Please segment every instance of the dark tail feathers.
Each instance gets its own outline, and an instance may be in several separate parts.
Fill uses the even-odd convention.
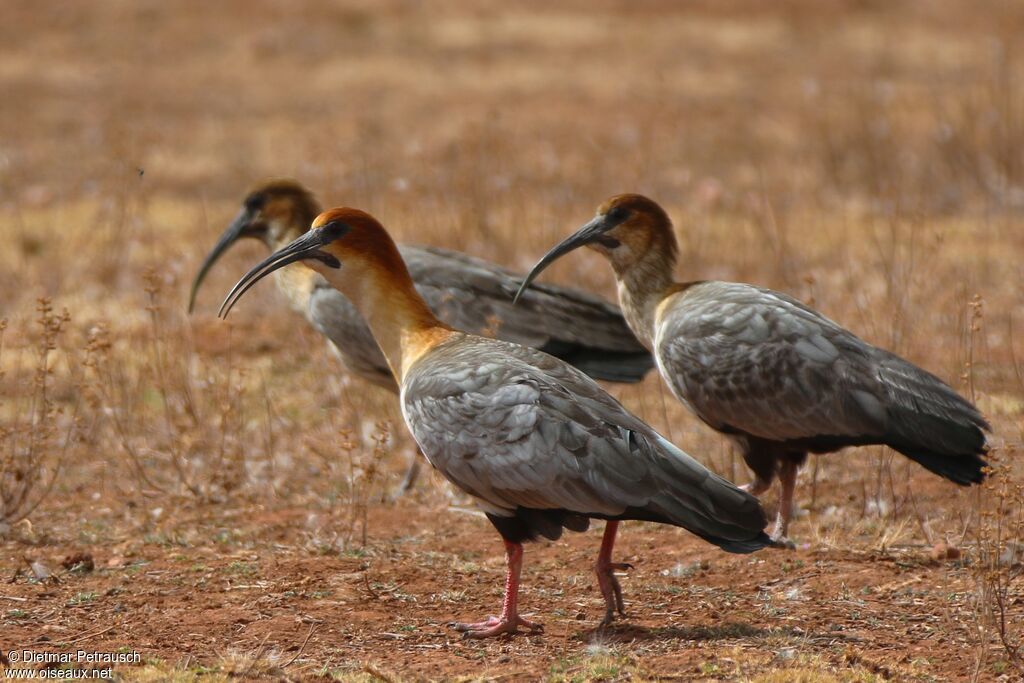
[[[895,414],[897,429],[886,436],[888,445],[938,475],[963,486],[979,483],[984,480],[987,463],[982,457],[987,451],[985,432],[989,426],[977,413],[958,415],[954,418],[898,410]]]
[[[746,554],[751,553],[773,545],[770,537],[762,530],[757,537],[744,541],[733,541],[717,538],[701,536],[705,540],[728,552],[739,554]]]
[[[920,464],[930,471],[959,485],[964,486],[981,483],[986,475],[983,469],[987,466],[987,462],[978,455],[973,453],[957,456],[938,455],[927,451],[917,451],[894,445],[896,450]]]
[[[984,479],[986,462],[982,457],[987,451],[985,432],[991,428],[976,407],[935,376],[888,352],[876,350],[878,356],[877,375],[886,393],[886,427],[883,442],[935,473],[960,485],[978,484]]]

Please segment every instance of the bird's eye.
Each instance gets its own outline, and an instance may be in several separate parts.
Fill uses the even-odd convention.
[[[621,206],[615,206],[607,212],[606,217],[609,221],[616,223],[622,222],[628,215],[628,210]]]
[[[259,193],[253,193],[247,197],[244,204],[247,210],[254,212],[263,208],[265,201],[265,197]]]
[[[349,226],[343,222],[338,220],[332,220],[320,227],[323,236],[327,242],[333,241],[341,237],[349,230]]]

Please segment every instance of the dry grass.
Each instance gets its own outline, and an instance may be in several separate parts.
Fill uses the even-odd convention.
[[[192,318],[184,314],[189,279],[250,184],[271,175],[300,177],[327,202],[370,209],[404,241],[452,246],[523,270],[613,192],[643,191],[668,206],[684,247],[679,277],[739,279],[789,291],[867,338],[909,357],[975,398],[993,424],[997,478],[979,491],[956,491],[883,449],[863,449],[816,460],[802,474],[798,497],[811,514],[797,523],[794,534],[823,553],[923,553],[940,540],[961,549],[975,585],[971,606],[941,614],[949,630],[968,629],[970,655],[957,670],[895,669],[897,676],[994,678],[1021,671],[1022,437],[1024,433],[1024,81],[1024,5],[1008,1],[870,2],[526,3],[218,3],[199,9],[154,2],[42,3],[9,1],[0,30],[0,237],[0,312],[7,322],[0,339],[0,517],[5,564],[20,568],[23,556],[78,543],[114,544],[142,536],[173,553],[175,538],[156,540],[167,518],[195,514],[229,519],[262,510],[305,509],[312,520],[292,533],[307,553],[350,553],[375,542],[368,514],[398,481],[412,446],[391,395],[344,376],[318,336],[298,321],[268,284],[253,291],[227,324],[214,319],[215,304],[261,250],[242,246],[211,275]],[[748,474],[724,441],[695,422],[652,377],[639,387],[613,389],[626,404],[707,464],[742,482]],[[712,679],[782,681],[887,679],[871,666],[817,653],[791,661],[766,658],[690,673]],[[557,680],[639,679],[672,673],[639,666],[626,646],[604,661],[573,653],[540,669]],[[581,253],[559,263],[550,276],[612,295],[611,274],[596,258]],[[139,679],[202,675],[167,653]],[[435,476],[414,494],[424,510],[442,510],[450,494]],[[324,661],[306,674],[370,680],[364,658],[341,673]],[[227,654],[202,664],[238,674]]]

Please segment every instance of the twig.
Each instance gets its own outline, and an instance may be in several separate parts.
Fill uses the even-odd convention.
[[[906,490],[913,509],[915,518],[920,526],[925,537],[928,543],[933,546],[935,545],[934,540],[921,513],[916,504],[916,500],[910,487]]]
[[[394,683],[394,679],[377,669],[373,664],[368,663],[363,666],[363,671],[369,674],[375,678],[386,683]]]
[[[66,641],[68,645],[77,643],[91,638],[105,633],[115,628],[119,624],[114,624],[95,632],[87,634],[75,639],[68,641]]]
[[[482,511],[476,508],[469,508],[452,505],[449,505],[446,509],[450,512],[465,514],[473,516],[482,517],[486,515]]]
[[[307,634],[298,651],[289,661],[284,664],[282,668],[286,668],[293,664],[301,655],[314,632],[319,624],[313,623],[311,626]]]
[[[374,599],[379,600],[380,596],[372,587],[369,582],[367,571],[362,573],[363,582],[366,589]]]
[[[26,598],[24,598],[13,596],[0,595],[0,599],[5,599],[13,601],[22,602],[26,602],[29,600]]]
[[[811,497],[810,509],[815,512],[817,508],[818,479],[819,473],[819,467],[821,458],[814,458],[814,464],[812,474]]]
[[[271,634],[269,630],[260,643],[252,660],[245,670],[238,674],[238,678],[245,679],[252,670],[259,662],[262,657],[265,645]]]

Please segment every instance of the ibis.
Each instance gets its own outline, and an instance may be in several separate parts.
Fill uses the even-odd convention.
[[[635,338],[617,307],[588,293],[564,287],[541,287],[523,299],[521,308],[512,305],[511,298],[522,277],[492,263],[462,253],[435,247],[402,245],[399,249],[417,288],[434,313],[454,327],[538,348],[565,360],[597,379],[626,383],[638,383],[655,364],[651,355]],[[328,341],[348,372],[395,392],[399,390],[367,325],[350,301],[313,270],[296,266],[275,272],[276,284],[294,310],[303,315]],[[260,185],[248,194],[240,209],[200,267],[193,282],[188,307],[192,312],[200,286],[213,266],[230,247],[244,237],[261,241],[273,252],[304,233],[322,208],[308,188],[291,179],[276,179]],[[414,456],[398,493],[411,487],[418,471],[418,461]]]
[[[564,530],[585,531],[591,519],[608,521],[595,567],[606,610],[603,624],[623,613],[624,605],[611,554],[618,526],[622,520],[643,520],[680,526],[728,552],[748,553],[769,545],[765,515],[756,498],[706,469],[620,405],[589,376],[560,359],[531,347],[459,331],[439,319],[416,287],[399,250],[383,227],[370,215],[354,208],[335,208],[317,216],[310,230],[250,270],[230,291],[220,311],[225,317],[242,295],[264,276],[301,261],[354,304],[371,331],[399,388],[403,417],[426,458],[445,478],[474,498],[503,539],[508,567],[501,615],[474,623],[451,624],[469,638],[483,638],[541,627],[519,614],[518,599],[524,542],[542,537],[556,540]]]
[[[628,324],[646,348],[653,352],[661,375],[675,396],[708,426],[735,439],[755,479],[746,489],[759,496],[768,490],[777,476],[781,488],[776,522],[771,535],[776,544],[793,547],[787,537],[797,474],[809,453],[828,453],[850,446],[886,444],[929,470],[959,485],[977,484],[984,479],[987,423],[976,408],[937,377],[894,354],[870,344],[789,295],[753,285],[718,281],[675,282],[673,276],[678,248],[671,221],[661,205],[639,194],[620,194],[602,203],[593,219],[541,257],[518,290],[521,295],[537,275],[558,258],[584,245],[604,255],[614,269],[620,304]]]

